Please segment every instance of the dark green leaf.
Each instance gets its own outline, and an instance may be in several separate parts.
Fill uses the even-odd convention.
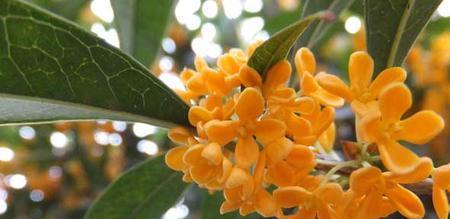
[[[254,213],[244,217],[239,214],[238,211],[230,213],[227,213],[223,215],[220,214],[220,207],[224,200],[222,193],[223,192],[216,192],[212,195],[207,192],[208,191],[204,191],[202,192],[203,196],[203,202],[201,211],[202,213],[202,219],[254,219],[261,218],[255,213]]]
[[[171,16],[172,9],[175,1],[171,0],[112,0],[111,2],[115,15],[114,23],[117,27],[120,40],[121,48],[125,51],[130,54],[142,63],[148,66],[152,64],[159,51],[162,39],[164,35]]]
[[[373,0],[365,0],[365,15],[366,31],[367,47],[368,51],[375,61],[375,72],[379,72],[387,67],[398,66],[402,65],[405,58],[419,34],[425,27],[436,8],[438,7],[442,0],[397,0],[393,1]]]
[[[57,0],[59,1],[51,0],[32,0],[33,3],[45,8],[53,12],[70,20],[76,20],[81,12],[82,9],[86,6],[88,2],[91,2],[88,0]]]
[[[312,14],[320,11],[327,10],[334,13],[338,17],[343,11],[351,6],[354,0],[306,0],[303,9],[301,17],[303,18]],[[301,47],[305,46],[310,48],[314,47],[321,38],[325,32],[327,32],[333,23],[334,22],[326,22],[322,20],[315,21],[309,26],[298,40],[297,46]]]
[[[42,122],[55,120],[110,119],[145,122],[166,126],[174,124],[188,125],[187,116],[188,106],[175,94],[143,66],[114,47],[71,23],[63,20],[20,0],[2,0],[0,4],[0,114],[0,123],[13,123]]]
[[[97,219],[101,218],[114,219],[119,219],[130,218],[137,219],[160,218],[166,210],[173,206],[187,186],[181,179],[181,174],[171,170],[165,165],[164,156],[160,156],[146,161],[128,171],[111,184],[104,192],[94,203],[85,216],[86,219]]]
[[[317,19],[321,18],[326,14],[322,13],[318,13],[307,17],[285,28],[279,32],[275,34],[256,49],[255,51],[248,61],[248,65],[256,70],[260,73],[264,79],[267,71],[275,64],[279,61],[285,58],[292,47],[298,38],[308,26],[310,24]]]

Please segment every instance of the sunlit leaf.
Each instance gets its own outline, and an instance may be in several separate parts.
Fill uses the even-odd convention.
[[[367,46],[368,51],[375,61],[375,72],[380,72],[383,68],[402,65],[407,54],[420,33],[428,22],[433,13],[443,0],[397,0],[393,1],[365,0],[365,18]]]
[[[311,23],[317,19],[323,18],[327,13],[317,13],[307,17],[287,27],[275,34],[256,49],[255,51],[248,61],[248,65],[256,70],[260,73],[264,79],[267,71],[275,64],[279,61],[285,58],[295,43],[298,38]]]
[[[174,124],[187,125],[187,118],[188,106],[174,93],[143,66],[116,48],[71,23],[54,16],[48,12],[36,8],[23,1],[17,0],[2,0],[0,6],[0,123],[5,124],[17,123],[40,122],[59,120],[104,119],[115,119],[129,121],[137,121],[166,126],[170,126]]]
[[[172,9],[175,1],[173,0],[112,0],[111,3],[114,10],[115,16],[114,22],[117,27],[120,40],[121,48],[145,65],[151,65],[153,61],[159,52],[162,39],[164,35],[172,13]]]
[[[134,167],[125,173],[112,183],[94,203],[86,214],[85,219],[97,219],[101,218],[114,219],[132,218],[137,219],[160,218],[169,208],[173,206],[188,185],[181,180],[181,174],[170,170],[164,163],[164,155],[148,160]]]

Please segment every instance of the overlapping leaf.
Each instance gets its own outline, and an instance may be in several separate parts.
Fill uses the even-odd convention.
[[[379,72],[386,67],[401,66],[410,49],[420,33],[428,22],[433,13],[443,0],[397,0],[393,1],[365,0],[365,18],[367,46],[368,51],[375,61],[375,72]]]
[[[105,192],[100,196],[86,214],[85,219],[97,219],[101,218],[114,219],[119,219],[130,218],[137,219],[160,218],[164,214],[166,210],[173,206],[187,186],[181,179],[181,173],[175,172],[169,169],[164,162],[164,156],[160,156],[146,161],[128,171],[107,188]]]
[[[61,120],[96,119],[111,119],[152,123],[157,125],[170,126],[174,124],[187,125],[187,118],[188,106],[167,87],[155,77],[143,66],[114,47],[71,23],[54,16],[47,12],[36,8],[21,0],[2,0],[0,4],[0,115],[0,123],[4,124]]]
[[[121,48],[126,52],[133,56],[143,64],[147,66],[151,65],[153,61],[159,52],[162,39],[164,35],[172,13],[172,9],[175,2],[174,0],[112,0],[111,2],[115,15],[114,23],[117,27],[120,40]]]
[[[265,78],[266,72],[275,64],[279,61],[285,58],[296,41],[299,37],[310,24],[317,19],[322,18],[326,13],[317,13],[307,17],[287,27],[275,34],[256,49],[253,54],[248,61],[248,65],[256,70],[260,74]]]

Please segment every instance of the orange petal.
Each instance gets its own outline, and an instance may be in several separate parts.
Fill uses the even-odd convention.
[[[450,184],[450,164],[446,164],[448,165],[444,165],[437,168],[435,170],[433,173],[433,184],[436,186],[443,188],[447,188]]]
[[[206,184],[212,181],[214,176],[214,169],[207,165],[196,165],[198,166],[194,166],[189,169],[190,175],[195,182],[199,184]]]
[[[282,60],[277,63],[271,67],[267,73],[267,76],[263,85],[263,89],[264,93],[271,92],[270,90],[274,90],[282,86],[289,80],[291,72],[291,67],[290,63],[286,60]]]
[[[273,196],[276,201],[280,206],[280,207],[287,208],[295,207],[301,205],[307,201],[311,195],[311,193],[303,188],[298,186],[289,186],[287,187],[283,187],[275,190],[274,189]]]
[[[186,87],[191,91],[198,93],[204,93],[208,92],[208,88],[204,79],[203,78],[202,74],[194,74],[187,82]]]
[[[295,177],[295,172],[294,168],[284,161],[279,161],[274,165],[270,166],[267,171],[265,178],[267,182],[271,183],[280,187],[285,186],[289,186],[293,185]]]
[[[251,213],[255,211],[255,208],[253,204],[245,203],[243,203],[240,208],[239,210],[239,214],[242,216],[246,216]]]
[[[262,189],[257,192],[255,199],[255,203],[256,211],[261,215],[264,217],[274,217],[277,212],[277,204],[272,196],[264,189]]]
[[[241,121],[254,120],[255,120],[263,113],[264,109],[264,99],[261,94],[257,89],[253,88],[249,87],[251,88],[246,88],[241,94],[237,102],[235,110]]]
[[[315,156],[313,152],[306,146],[300,145],[294,145],[293,149],[291,151],[287,157],[286,160],[289,164],[296,168],[297,168],[296,172],[303,172],[308,173],[315,165]]]
[[[351,190],[357,194],[360,195],[364,195],[370,190],[371,190],[374,185],[379,184],[381,179],[382,174],[381,170],[375,167],[363,167],[351,173],[349,185]]]
[[[215,165],[221,165],[222,163],[223,156],[222,152],[222,148],[219,144],[215,143],[211,143],[207,145],[206,146],[203,150],[202,149],[201,156],[206,159],[210,162]]]
[[[405,184],[416,183],[421,181],[429,177],[433,168],[433,163],[431,159],[427,157],[420,157],[418,163],[413,170],[407,173],[401,174],[387,174],[385,175],[389,177],[389,179],[398,183]]]
[[[311,114],[315,109],[315,108],[317,105],[312,97],[303,96],[296,99],[292,107],[295,109],[292,111],[297,112],[303,114]]]
[[[184,85],[185,84],[186,84],[191,77],[196,74],[198,74],[197,72],[191,69],[185,68],[180,74],[180,79]]]
[[[207,86],[213,93],[221,95],[227,95],[230,90],[230,89],[225,82],[225,73],[209,68],[205,68],[207,69],[204,69],[202,73],[203,73]]]
[[[253,173],[254,180],[256,185],[260,185],[263,179],[264,174],[266,165],[266,155],[265,151],[261,151],[259,154],[258,159],[258,161],[254,170],[254,175]]]
[[[329,126],[333,123],[335,114],[335,111],[333,107],[324,107],[321,112],[319,118],[315,121],[311,121],[314,125],[313,130],[314,128],[313,133],[317,135],[321,135],[325,130],[329,128]]]
[[[183,157],[188,148],[189,147],[183,146],[179,146],[169,150],[165,156],[165,161],[167,165],[168,166],[172,169],[180,171],[186,168],[187,167],[185,163],[183,161]]]
[[[225,55],[220,56],[217,61],[217,66],[223,71],[228,74],[234,74],[239,72],[240,66],[236,61],[232,55],[228,54],[223,54]]]
[[[412,192],[397,184],[390,186],[386,189],[386,195],[392,202],[397,208],[400,213],[404,216],[408,218],[423,218],[425,213],[424,207],[420,199]]]
[[[412,96],[410,90],[404,84],[400,83],[395,83],[385,88],[381,93],[379,99],[379,106],[381,113],[383,122],[386,124],[391,124],[396,122],[400,120],[401,116],[411,107],[412,103]]]
[[[300,84],[300,88],[303,93],[307,95],[311,94],[320,89],[320,87],[318,83],[317,83],[312,75],[308,73],[305,73],[301,79]]]
[[[349,101],[353,100],[353,95],[349,87],[338,77],[336,75],[328,74],[324,72],[321,72],[315,76],[316,79],[322,88],[333,94],[341,97]]]
[[[274,119],[264,119],[262,120],[257,122],[256,128],[255,131],[255,135],[260,142],[265,145],[275,140],[285,136],[286,128],[286,126],[282,121]]]
[[[301,117],[294,114],[291,114],[291,115],[286,123],[287,127],[289,133],[297,137],[299,137],[310,136],[312,133],[312,128],[311,123],[307,120]]]
[[[382,89],[391,84],[397,82],[404,82],[406,79],[407,74],[405,70],[403,68],[399,67],[392,67],[384,70],[380,73],[377,76],[371,84],[369,88],[370,93],[371,95],[371,99],[373,99],[377,98],[382,90]]]
[[[392,136],[396,139],[402,140],[416,144],[424,144],[429,141],[437,135],[443,130],[445,124],[443,119],[436,113],[428,110],[424,110],[417,113],[406,119],[399,122],[398,125],[402,128]]]
[[[361,93],[368,88],[371,81],[374,67],[374,63],[368,52],[359,51],[354,53],[350,56],[349,63],[349,77],[352,89],[355,89],[357,93]]]
[[[262,79],[258,72],[254,69],[246,65],[245,65],[240,69],[239,76],[241,83],[246,87],[261,87],[262,85]]]
[[[220,214],[223,214],[235,211],[236,210],[241,207],[239,203],[233,203],[226,201],[224,202],[223,202],[220,208]]]
[[[306,72],[313,74],[316,72],[316,62],[315,58],[313,54],[308,48],[304,47],[302,47],[296,52],[295,59],[295,63],[299,77],[299,78],[303,78],[301,76]]]
[[[171,128],[168,132],[168,135],[169,139],[175,143],[180,144],[187,144],[188,140],[188,138],[192,136],[192,135],[186,128],[182,127],[173,127],[175,128]]]
[[[213,117],[212,113],[205,108],[203,107],[198,106],[194,106],[189,109],[188,118],[190,122],[193,126],[197,126],[197,123],[200,122],[205,123],[213,119]]]
[[[392,140],[388,140],[384,142],[377,142],[381,160],[384,166],[389,170],[395,174],[403,174],[407,173],[416,168],[419,163],[419,159],[417,155],[413,152],[407,148],[403,146],[397,142]]]
[[[432,195],[432,199],[435,211],[439,219],[447,219],[448,217],[449,211],[449,207],[447,195],[445,190],[439,187],[440,186],[433,185]]]
[[[329,106],[337,108],[338,107],[340,107],[344,105],[345,101],[344,99],[338,96],[334,95],[323,89],[319,89],[314,92],[309,94],[310,96],[314,98],[323,105],[325,106]]]
[[[335,140],[336,132],[336,127],[334,123],[332,123],[326,131],[320,135],[319,140],[320,144],[322,147],[326,152],[330,152],[333,148]]]
[[[208,67],[208,65],[206,61],[203,57],[197,55],[195,58],[194,63],[196,70],[199,72],[203,71],[204,69]]]
[[[208,137],[210,141],[219,143],[221,145],[227,144],[235,138],[237,134],[237,130],[239,126],[240,125],[238,121],[234,121],[228,120],[224,121],[212,120],[205,124],[204,128]]]
[[[259,150],[258,146],[253,138],[254,137],[247,137],[243,138],[239,138],[235,149],[235,157],[237,165],[245,169],[256,163],[259,154]]]
[[[242,169],[238,167],[234,167],[231,172],[225,184],[226,188],[235,188],[244,184],[249,178],[250,177],[248,173]]]
[[[183,158],[183,162],[192,166],[195,165],[206,165],[207,163],[207,162],[202,156],[202,152],[205,146],[206,145],[201,144],[197,144],[188,148],[186,152],[184,153]]]
[[[288,156],[291,151],[293,147],[293,142],[288,139],[284,137],[283,137],[265,146],[265,150],[266,152],[268,165],[272,165],[275,164]]]

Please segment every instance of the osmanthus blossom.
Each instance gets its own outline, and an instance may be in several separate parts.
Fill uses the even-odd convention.
[[[400,183],[409,182],[415,182],[425,179],[431,173],[432,167],[430,159],[419,162],[421,167],[416,171],[409,172],[401,176],[397,176],[390,172],[383,172],[379,169],[375,167],[364,167],[353,172],[350,177],[349,190],[350,196],[353,201],[350,202],[356,206],[351,206],[355,218],[366,218],[370,219],[375,218],[385,217],[398,210],[404,216],[412,219],[424,217],[425,211],[423,204],[417,196],[412,192],[403,187]]]
[[[242,216],[255,212],[265,217],[288,218],[350,219],[357,218],[380,218],[397,211],[407,217],[418,218],[423,217],[424,211],[420,199],[401,185],[415,183],[429,177],[434,164],[429,158],[419,157],[397,141],[405,141],[416,144],[424,144],[444,128],[442,119],[431,111],[422,111],[402,120],[402,116],[411,106],[411,94],[403,82],[406,77],[405,70],[397,67],[384,70],[371,83],[373,62],[366,52],[357,52],[351,55],[349,66],[350,87],[337,77],[325,72],[316,73],[316,60],[310,49],[302,48],[296,53],[295,62],[300,83],[300,92],[286,86],[293,72],[288,60],[281,60],[270,68],[265,78],[247,64],[248,59],[259,43],[251,46],[246,52],[234,49],[218,58],[216,68],[210,67],[202,57],[195,60],[195,70],[185,69],[180,76],[187,89],[179,94],[191,105],[188,116],[191,128],[174,128],[169,131],[169,138],[180,146],[170,149],[166,155],[166,163],[170,168],[184,173],[183,181],[195,183],[211,192],[223,192],[225,200],[219,209],[222,214],[238,210]],[[336,135],[335,108],[343,105],[345,100],[352,105],[357,123],[359,155],[347,161],[336,161],[328,170],[321,165],[331,165],[320,158],[332,154]],[[443,193],[450,183],[445,168],[438,168],[433,175],[439,183],[434,186],[435,205],[439,215],[447,215]],[[370,144],[376,145],[383,165],[389,171],[383,173],[373,161],[376,152],[366,150]],[[339,171],[346,167],[351,168],[350,182],[346,181],[349,173]]]
[[[443,219],[448,218],[449,210],[449,202],[447,197],[447,193],[450,188],[450,164],[441,166],[435,169],[432,176],[433,181],[432,198],[434,207],[437,215],[439,219]]]
[[[374,102],[378,97],[381,91],[387,86],[392,83],[405,81],[406,77],[406,73],[405,70],[399,67],[394,67],[388,68],[379,73],[372,82],[374,65],[372,58],[365,52],[361,51],[351,54],[348,66],[348,74],[350,82],[350,86],[346,85],[344,81],[335,75],[329,74],[322,72],[317,75],[316,78],[319,84],[327,91],[343,98],[352,105],[352,108],[358,116],[362,116],[368,112],[374,104]]]
[[[395,173],[401,174],[410,171],[416,167],[420,158],[413,152],[407,148],[401,145],[398,141],[403,141],[415,144],[424,144],[436,136],[444,127],[444,122],[442,118],[433,111],[423,110],[407,118],[402,119],[403,115],[412,105],[412,95],[408,88],[403,83],[393,83],[385,88],[381,93],[379,97],[379,110],[371,114],[364,117],[361,122],[363,137],[366,143],[376,143],[380,156],[381,160],[386,168]]]

